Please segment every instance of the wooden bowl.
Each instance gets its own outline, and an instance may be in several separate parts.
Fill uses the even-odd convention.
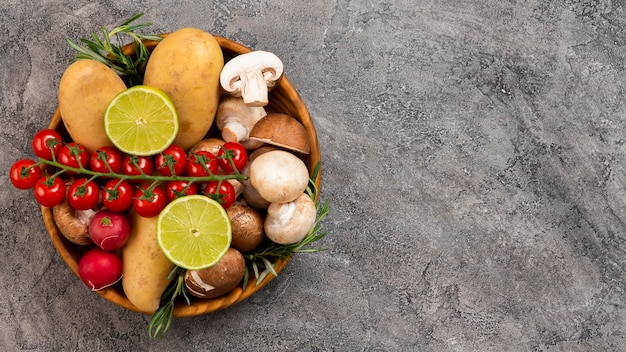
[[[269,111],[286,113],[298,119],[304,126],[306,130],[311,149],[310,154],[304,158],[311,174],[316,164],[320,161],[320,149],[315,129],[308,111],[300,95],[285,76],[278,85],[270,93],[270,104],[265,108]],[[174,316],[179,317],[202,315],[218,310],[226,308],[247,298],[258,291],[275,277],[271,275],[266,276],[264,280],[257,285],[253,273],[245,290],[240,286],[220,297],[212,299],[193,299],[190,305],[180,301],[175,307]],[[72,272],[78,277],[78,263],[82,254],[92,247],[76,245],[65,239],[56,225],[53,218],[52,209],[47,207],[41,207],[43,219],[51,240],[58,253]],[[120,283],[96,292],[108,301],[133,311],[140,312],[126,297]],[[237,55],[250,52],[250,48],[228,39],[215,36],[223,51],[225,62]],[[57,130],[69,141],[69,136],[63,125],[58,107],[49,124],[48,128]],[[288,264],[290,258],[277,260],[275,267],[277,274]],[[315,181],[319,190],[321,183],[321,169]],[[158,42],[146,42],[146,46],[151,50],[156,46]],[[132,54],[133,50],[132,46],[128,45],[125,48],[127,52]]]

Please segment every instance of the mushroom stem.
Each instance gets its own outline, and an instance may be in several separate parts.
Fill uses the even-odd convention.
[[[255,67],[246,69],[241,74],[246,77],[241,82],[241,93],[244,103],[247,105],[255,107],[265,106],[269,104],[268,97],[268,88],[265,80],[265,76],[262,71]]]
[[[253,51],[244,54],[240,54],[226,63],[220,75],[220,83],[223,89],[232,96],[243,97],[244,102],[250,106],[265,106],[269,104],[268,95],[268,91],[275,87],[282,77],[283,73],[283,63],[277,56],[272,53],[263,51]]]
[[[258,106],[253,107],[245,104],[242,98],[226,96],[221,99],[217,110],[215,119],[217,128],[221,131],[222,139],[227,142],[240,142],[248,140],[251,131],[256,123],[261,119],[267,115],[265,108]]]

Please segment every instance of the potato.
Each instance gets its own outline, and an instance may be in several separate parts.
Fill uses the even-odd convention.
[[[160,89],[171,98],[177,111],[179,120],[179,132],[174,142],[187,150],[205,137],[213,122],[219,100],[220,88],[219,77],[224,64],[224,57],[218,42],[211,34],[195,28],[183,28],[173,32],[163,39],[154,49],[149,60],[145,71],[144,84]]]
[[[218,263],[211,267],[205,269],[194,271],[188,270],[185,274],[185,285],[189,293],[196,297],[205,299],[218,297],[233,290],[242,280],[246,269],[244,256],[237,250],[231,247]]]
[[[175,265],[163,254],[158,244],[156,233],[157,217],[145,218],[138,215],[132,209],[129,215],[131,229],[131,233],[127,243],[121,250],[123,267],[122,287],[129,301],[140,310],[151,314],[158,309],[161,296],[171,281],[167,277]]]
[[[84,59],[72,63],[64,72],[59,83],[58,98],[60,113],[64,124],[72,139],[86,148],[90,153],[103,146],[114,146],[104,131],[104,114],[108,105],[117,94],[126,89],[124,81],[112,70],[104,64],[94,60]]]

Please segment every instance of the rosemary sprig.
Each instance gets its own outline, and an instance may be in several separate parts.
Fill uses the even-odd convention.
[[[167,278],[172,280],[170,284],[162,296],[159,308],[151,315],[150,322],[147,327],[149,337],[163,337],[171,325],[173,318],[174,309],[176,300],[181,296],[185,299],[186,303],[190,304],[191,302],[186,290],[184,280],[185,269],[175,266],[169,274]]]
[[[110,31],[104,26],[101,27],[102,40],[96,33],[91,33],[91,39],[80,38],[83,45],[76,44],[69,39],[67,39],[68,44],[77,52],[73,60],[86,59],[91,59],[99,61],[109,67],[120,76],[127,78],[131,86],[141,84],[150,53],[143,41],[159,41],[163,38],[158,35],[146,35],[135,33],[139,30],[151,26],[153,23],[146,23],[130,25],[144,14],[140,13],[128,19]],[[131,38],[135,51],[135,55],[131,56],[125,54],[123,48],[123,42],[121,34],[125,34]],[[115,38],[115,42],[111,41]]]

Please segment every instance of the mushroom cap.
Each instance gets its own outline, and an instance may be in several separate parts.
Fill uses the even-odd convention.
[[[193,296],[201,298],[212,298],[217,297],[231,291],[241,282],[246,270],[245,260],[242,254],[234,248],[230,248],[227,252],[217,264],[211,267],[205,269],[194,271],[189,270],[185,272],[184,279],[186,288]]]
[[[71,242],[78,245],[88,245],[93,243],[89,237],[89,220],[96,212],[92,210],[81,211],[83,210],[75,210],[69,203],[66,198],[63,202],[53,207],[52,211],[54,220],[62,235]]]
[[[310,231],[316,219],[316,207],[314,202],[308,195],[303,193],[296,200],[285,203],[272,203],[268,208],[264,224],[266,236],[275,243],[286,245],[296,243],[302,240]]]
[[[255,124],[250,133],[250,139],[277,146],[297,152],[305,154],[310,154],[310,147],[306,129],[298,120],[287,114],[283,113],[269,113]]]
[[[306,164],[300,159],[292,153],[282,150],[274,150],[262,154],[251,162],[249,172],[249,179],[251,184],[258,192],[261,197],[271,203],[276,202],[282,203],[294,200],[304,192],[309,182],[309,174]]]
[[[250,164],[259,156],[265,153],[274,150],[278,149],[274,146],[268,145],[264,145],[259,148],[255,150],[249,155],[248,159],[248,163],[241,172],[243,175],[248,176],[248,179],[242,181],[244,188],[242,193],[244,198],[249,205],[258,209],[266,209],[269,205],[271,203],[264,199],[252,185],[249,179],[250,171]]]
[[[221,148],[225,143],[225,141],[219,138],[205,138],[193,146],[189,149],[188,154],[190,156],[194,153],[202,150],[207,151],[217,156]]]
[[[232,233],[232,240],[231,247],[236,249],[243,253],[251,251],[261,244],[265,237],[263,226],[264,220],[262,215],[254,207],[239,203],[235,203],[226,210],[231,221]]]

